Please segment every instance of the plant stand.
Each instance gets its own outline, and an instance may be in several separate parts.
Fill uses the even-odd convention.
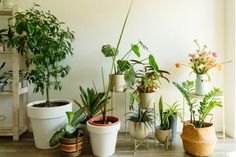
[[[125,133],[125,137],[123,138],[118,138],[118,141],[126,141],[127,139],[127,120],[126,122],[127,116],[127,93],[126,91],[124,92],[111,92],[111,115],[114,116],[116,112],[115,113],[116,109],[116,106],[117,108],[116,103],[116,94],[121,93],[124,95],[125,99],[124,99],[125,101],[124,106],[125,110],[124,119],[125,117],[124,125]],[[115,87],[113,85],[113,91],[115,91]]]
[[[147,138],[141,140],[139,139],[134,138],[134,145],[135,151],[137,151],[139,147],[144,146],[145,146],[148,151],[149,147],[149,142],[148,138],[149,140],[148,136]],[[131,141],[132,143],[132,139],[133,139],[131,136]]]
[[[222,110],[222,128],[223,126],[222,131],[222,135],[217,135],[218,138],[223,138],[221,139],[225,140],[226,133],[225,128],[225,113],[224,100],[224,96],[222,92],[221,94],[216,96],[214,99],[214,100],[221,101],[223,105]],[[204,96],[200,96],[195,93],[193,93],[192,96],[197,99],[199,100],[203,100]],[[185,118],[185,100],[183,97],[183,121],[187,120]]]

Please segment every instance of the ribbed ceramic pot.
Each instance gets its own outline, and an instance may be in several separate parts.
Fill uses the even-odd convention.
[[[137,139],[143,139],[147,137],[149,133],[148,127],[146,126],[144,122],[137,122],[129,121],[129,132],[131,136]]]
[[[195,91],[197,95],[206,95],[210,90],[210,80],[207,74],[203,74],[201,75],[196,75],[195,86]]]

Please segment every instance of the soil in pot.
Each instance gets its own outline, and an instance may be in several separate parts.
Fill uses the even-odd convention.
[[[33,105],[32,107],[51,107],[63,106],[68,104],[68,102],[52,101],[49,103],[52,105],[49,106],[49,105],[45,103],[41,103]]]

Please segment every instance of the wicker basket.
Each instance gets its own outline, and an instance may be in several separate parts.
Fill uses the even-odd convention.
[[[78,137],[70,138],[64,138],[61,143],[60,147],[62,151],[62,156],[65,157],[78,157],[82,152],[83,148],[84,132],[84,131],[80,130],[77,136]]]
[[[217,140],[215,132],[215,129],[212,123],[205,123],[206,127],[202,128],[195,128],[195,126],[187,121],[185,123],[184,121],[183,131],[181,135],[182,140],[183,142],[184,150],[188,153],[195,156],[208,156],[212,154],[214,150]]]

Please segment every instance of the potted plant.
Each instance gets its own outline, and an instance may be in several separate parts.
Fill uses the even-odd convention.
[[[7,35],[7,29],[0,29],[0,49],[1,51],[5,51],[5,41],[4,37],[8,36]]]
[[[49,140],[54,133],[62,124],[66,122],[66,116],[65,111],[72,111],[72,102],[67,100],[54,100],[50,98],[50,90],[60,90],[63,88],[59,79],[67,76],[70,70],[70,66],[60,64],[61,61],[65,59],[67,55],[72,54],[72,50],[71,43],[74,39],[74,35],[69,29],[64,27],[64,23],[59,21],[55,16],[50,13],[50,11],[46,12],[36,9],[37,5],[32,8],[23,12],[17,12],[14,18],[15,22],[10,27],[15,34],[9,39],[8,44],[11,46],[16,48],[19,54],[26,55],[26,63],[27,67],[31,66],[29,70],[25,75],[25,77],[29,82],[29,83],[34,85],[34,92],[41,92],[42,95],[46,94],[46,100],[35,101],[28,104],[27,107],[27,113],[31,120],[36,147],[43,149],[50,149]]]
[[[118,42],[115,50],[111,49],[109,50],[113,50],[109,52],[115,52],[113,57],[110,71],[110,75],[108,80],[108,85],[106,88],[104,74],[102,69],[102,73],[103,87],[105,95],[105,102],[100,104],[100,108],[102,115],[97,116],[89,119],[87,122],[87,128],[89,132],[90,136],[91,146],[92,144],[92,150],[95,156],[111,156],[115,151],[116,144],[118,132],[120,128],[121,123],[119,118],[115,116],[107,116],[108,107],[109,99],[109,93],[113,86],[112,83],[112,79],[110,79],[110,77],[113,73],[114,68],[116,63],[116,59],[119,47],[124,31],[127,20],[133,3],[133,0],[132,0],[127,14],[126,17]],[[102,52],[104,50],[104,46],[103,48]]]
[[[83,130],[84,126],[82,123],[85,119],[86,118],[83,113],[84,112],[79,111],[75,113],[73,112],[66,112],[67,116],[68,123],[65,124],[56,132],[54,134],[51,138],[49,142],[50,146],[53,147],[57,146],[59,143],[64,157],[75,157],[79,156],[82,152],[83,148],[83,146],[84,131]]]
[[[228,62],[218,63],[217,64],[218,53],[213,51],[208,51],[206,45],[201,46],[196,39],[194,41],[197,47],[196,53],[189,54],[189,61],[187,65],[186,64],[176,63],[176,67],[180,69],[181,65],[185,66],[190,67],[195,74],[196,74],[195,87],[195,91],[197,95],[204,95],[208,93],[211,90],[210,85],[210,76],[208,72],[210,70],[213,68],[218,68],[216,69],[221,70],[222,68],[222,64],[226,63]]]
[[[184,97],[189,107],[190,116],[190,120],[184,122],[183,129],[181,136],[183,143],[184,148],[187,153],[197,156],[208,156],[212,154],[214,150],[215,145],[217,141],[214,125],[210,122],[206,122],[206,119],[209,114],[213,108],[217,107],[222,107],[222,103],[221,102],[214,99],[216,95],[220,94],[221,92],[220,88],[215,88],[203,97],[202,101],[200,101],[198,105],[197,102],[191,93],[194,92],[194,85],[193,81],[188,81],[181,84],[179,84],[174,82],[174,84],[182,94]]]
[[[138,104],[137,110],[136,110],[127,114],[130,115],[127,120],[129,121],[129,132],[131,136],[137,139],[143,139],[147,137],[149,133],[149,129],[154,123],[154,113],[153,109],[149,108],[145,109],[142,109]]]
[[[1,72],[1,71],[5,66],[5,62],[3,62],[0,67],[0,92],[2,92],[7,89],[3,88],[8,84],[8,82],[11,78],[8,72]]]
[[[135,91],[131,93],[130,98],[130,105],[131,103],[130,109],[133,110],[133,105],[136,100],[142,107],[142,108],[153,107],[153,106],[156,101],[155,102],[156,95],[156,91],[160,86],[160,79],[163,78],[169,82],[168,78],[164,75],[166,74],[170,74],[168,71],[159,69],[159,67],[153,55],[151,53],[148,57],[140,61],[135,60],[131,60],[133,64],[143,66],[143,69],[139,69],[134,72],[135,78],[136,76],[136,83],[132,86],[129,87]]]
[[[118,55],[120,54],[119,52],[119,48],[128,19],[131,9],[133,1],[134,0],[132,0],[131,4],[125,19],[118,42],[116,47],[112,47],[111,45],[107,44],[108,45],[103,45],[101,50],[104,56],[106,57],[110,57],[114,63],[112,66],[112,71],[110,74],[109,79],[111,79],[111,84],[109,89],[110,91],[119,92],[123,92],[125,89],[126,84],[131,85],[133,84],[135,77],[133,71],[133,67],[129,60],[129,56],[133,53],[134,54],[139,58],[141,55],[140,49],[142,48],[147,51],[147,47],[140,41],[138,43],[132,44],[130,50],[129,50],[125,53],[121,59],[117,59]]]
[[[159,108],[160,124],[161,125],[157,128],[155,133],[157,140],[161,143],[165,144],[168,150],[168,146],[171,145],[172,137],[172,128],[171,130],[170,125],[169,118],[175,114],[170,110],[168,110],[164,111],[162,95],[159,100],[158,106]]]

